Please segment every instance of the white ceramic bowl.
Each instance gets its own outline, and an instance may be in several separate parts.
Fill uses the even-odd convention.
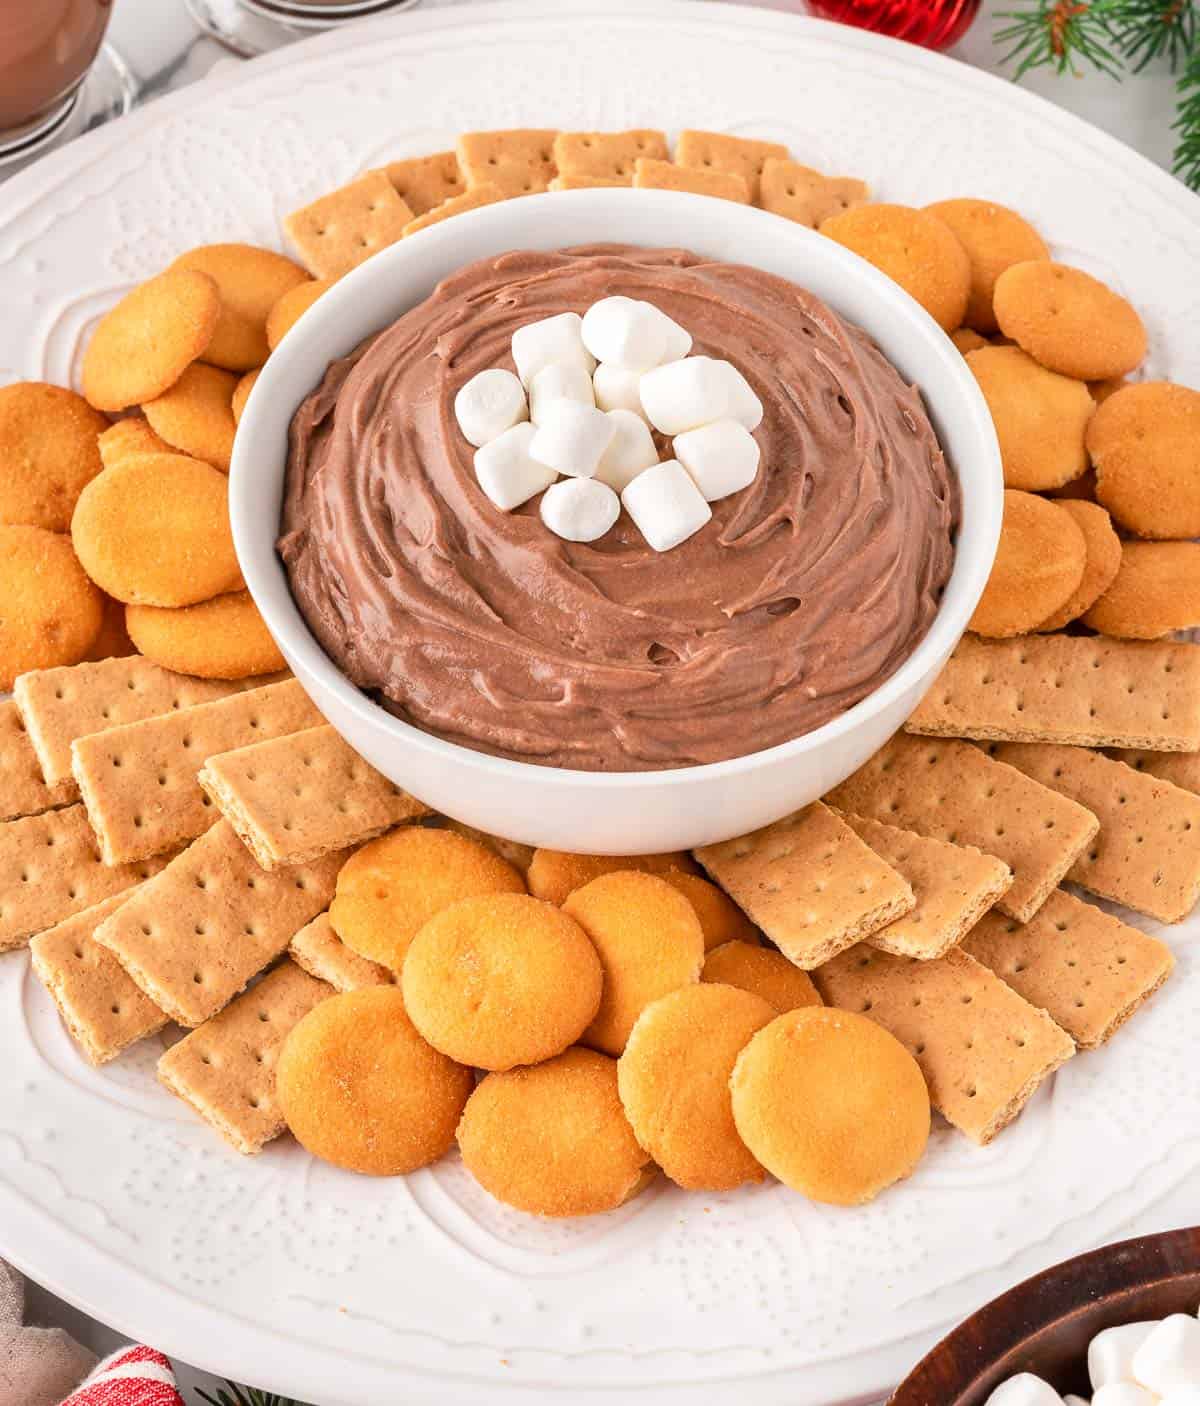
[[[373,766],[432,807],[482,829],[524,842],[580,852],[619,854],[684,849],[745,833],[816,799],[856,769],[900,727],[936,676],[966,626],[986,581],[998,541],[1003,499],[999,450],[985,403],[960,354],[928,315],[884,275],[830,240],[761,211],[729,202],[682,194],[614,189],[531,196],[486,207],[433,227],[378,254],[327,292],[272,354],[247,403],[237,436],[230,479],[230,505],[236,549],[247,584],[289,664],[322,713]],[[495,758],[434,737],[398,720],[352,685],[316,643],[293,601],[276,548],[290,419],[329,364],[429,294],[440,279],[473,260],[520,248],[548,250],[601,240],[653,247],[682,246],[714,258],[757,266],[807,287],[872,336],[905,377],[921,387],[935,428],[961,483],[963,508],[954,570],[933,625],[907,661],[878,689],[839,718],[791,742],[728,761],[676,770],[606,774],[552,768]]]

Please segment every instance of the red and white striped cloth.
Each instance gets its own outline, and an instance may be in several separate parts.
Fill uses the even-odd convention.
[[[62,1402],[61,1406],[184,1406],[171,1365],[164,1354],[144,1346],[133,1346],[121,1349],[99,1363],[82,1384]]]

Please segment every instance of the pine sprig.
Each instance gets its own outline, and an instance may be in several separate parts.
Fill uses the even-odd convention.
[[[1155,60],[1164,58],[1173,74],[1183,65],[1196,47],[1197,31],[1197,9],[1194,0],[1121,0],[1112,18],[1112,27],[1123,58],[1133,73],[1138,73]]]
[[[277,1395],[264,1393],[253,1388],[242,1387],[227,1381],[226,1386],[229,1390],[219,1389],[214,1397],[202,1389],[197,1389],[200,1399],[209,1406],[299,1406],[299,1403]]]
[[[1172,128],[1177,134],[1173,170],[1191,189],[1200,191],[1200,45],[1194,45],[1178,85],[1179,93],[1178,115]]]
[[[1120,76],[1121,65],[1111,21],[1114,0],[1042,0],[1021,9],[1002,12],[996,17],[1009,23],[996,31],[995,40],[1008,48],[1001,62],[1007,64],[1020,60],[1014,76],[1018,80],[1033,69],[1050,67],[1059,73],[1079,74],[1081,63],[1115,78]]]

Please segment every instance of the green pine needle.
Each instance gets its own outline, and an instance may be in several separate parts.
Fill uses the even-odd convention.
[[[1191,190],[1200,191],[1200,46],[1194,44],[1178,86],[1179,94],[1178,116],[1172,128],[1177,134],[1173,171]]]
[[[197,1389],[201,1400],[211,1406],[300,1406],[298,1403],[274,1394],[267,1394],[252,1388],[242,1387],[230,1382],[226,1382],[228,1390],[218,1389],[215,1397],[202,1390]]]
[[[1018,80],[1034,68],[1050,67],[1061,73],[1078,74],[1082,64],[1116,78],[1120,76],[1121,60],[1117,48],[1112,16],[1122,0],[1036,0],[1022,9],[1001,12],[996,18],[1010,22],[996,31],[995,40],[1008,48],[1001,62],[1005,64],[1020,60],[1014,77]]]
[[[1134,73],[1140,72],[1155,60],[1164,59],[1173,73],[1184,63],[1195,48],[1197,35],[1197,9],[1195,0],[1119,0],[1112,18],[1112,25],[1120,50]]]

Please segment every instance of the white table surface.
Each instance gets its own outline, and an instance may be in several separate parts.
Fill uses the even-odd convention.
[[[1049,73],[1028,75],[1025,85],[1106,130],[1161,165],[1170,168],[1174,85],[1164,68],[1156,67],[1118,83],[1098,74],[1059,78]],[[143,84],[148,98],[200,79],[219,63],[238,62],[219,43],[197,34],[181,0],[116,0],[110,38]],[[30,1321],[61,1325],[99,1354],[108,1353],[122,1342],[118,1335],[31,1284]],[[1129,1236],[1190,1226],[1200,1219],[1200,1197],[1186,1181],[1122,1231]],[[951,51],[956,58],[1000,74],[999,50],[992,40],[995,12],[1007,8],[1011,0],[984,0],[983,11],[969,34]],[[197,1387],[214,1390],[217,1380],[177,1362],[180,1382],[190,1406]],[[469,3],[473,0],[424,0],[425,8]],[[788,0],[773,0],[772,9],[800,9]],[[979,1305],[964,1301],[963,1316]],[[977,194],[986,195],[986,179],[982,178]]]

